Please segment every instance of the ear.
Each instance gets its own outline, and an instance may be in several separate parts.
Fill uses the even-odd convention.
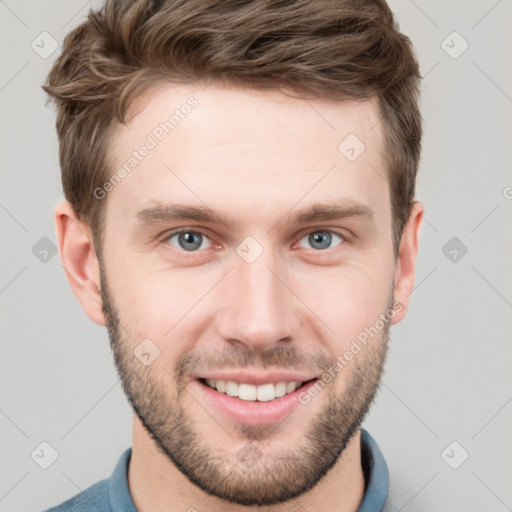
[[[395,309],[396,314],[391,321],[391,325],[400,322],[406,315],[408,310],[410,299],[410,295],[414,287],[415,269],[419,243],[419,234],[421,222],[423,218],[424,208],[421,202],[415,201],[412,206],[409,218],[403,230],[395,269],[394,278],[395,289],[394,292],[394,301],[401,305]]]
[[[94,322],[100,325],[105,325],[104,316],[102,310],[102,302],[100,294],[100,281],[99,264],[92,240],[92,233],[89,227],[78,219],[71,205],[67,200],[56,206],[54,212],[59,251],[64,269],[69,283],[75,295],[87,316]]]

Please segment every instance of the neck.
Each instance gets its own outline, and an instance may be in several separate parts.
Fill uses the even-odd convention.
[[[128,484],[133,501],[139,512],[155,512],[163,510],[170,512],[194,511],[202,509],[207,501],[207,509],[211,512],[302,512],[306,510],[314,510],[318,512],[355,512],[363,499],[365,483],[361,464],[360,431],[354,435],[336,464],[316,486],[293,500],[278,505],[266,506],[246,506],[229,503],[214,496],[209,495],[188,480],[156,445],[136,415],[133,415],[133,447],[128,472]]]

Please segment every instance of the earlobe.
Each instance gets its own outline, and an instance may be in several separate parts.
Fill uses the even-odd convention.
[[[72,290],[88,317],[94,322],[100,325],[105,325],[100,292],[100,281],[99,264],[93,244],[90,228],[78,219],[71,205],[67,200],[55,206],[54,215],[59,251],[63,267]]]
[[[395,269],[394,280],[395,287],[394,292],[394,302],[399,304],[396,310],[396,314],[390,324],[395,324],[403,320],[407,313],[410,300],[410,296],[414,287],[415,270],[419,244],[419,233],[424,211],[422,203],[415,201],[412,206],[409,218],[403,231],[397,260]]]

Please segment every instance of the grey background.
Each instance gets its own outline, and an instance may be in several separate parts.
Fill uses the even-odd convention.
[[[365,426],[381,446],[391,472],[391,510],[476,511],[497,512],[512,510],[512,412],[511,341],[512,276],[511,267],[512,153],[511,0],[448,1],[442,0],[394,0],[390,2],[403,31],[412,38],[424,73],[423,112],[425,123],[424,150],[418,185],[418,197],[426,206],[416,280],[410,311],[405,321],[393,328],[389,362],[382,388]],[[2,233],[0,300],[2,327],[0,369],[1,388],[0,407],[1,450],[0,511],[37,511],[61,501],[109,475],[122,451],[131,445],[131,414],[115,371],[105,330],[89,321],[71,293],[57,254],[43,253],[56,241],[52,215],[55,204],[62,198],[53,110],[46,107],[41,85],[59,49],[45,60],[30,47],[33,41],[42,47],[40,32],[47,31],[60,45],[66,33],[80,21],[94,3],[74,0],[31,1],[0,0],[0,49],[1,161],[0,218]],[[58,459],[44,470],[30,456],[46,440],[58,453]],[[457,470],[448,466],[460,463],[463,449],[470,456]],[[469,48],[456,58],[466,40]],[[443,249],[452,236],[459,240]],[[468,249],[462,257],[462,244]]]

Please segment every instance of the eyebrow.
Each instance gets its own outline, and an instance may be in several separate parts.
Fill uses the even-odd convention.
[[[197,206],[175,203],[158,203],[140,210],[136,215],[137,222],[144,225],[151,225],[157,223],[168,223],[180,221],[190,221],[220,224],[232,230],[236,224],[235,218],[218,213],[206,206]],[[350,199],[345,199],[333,204],[317,203],[305,208],[291,210],[275,223],[271,229],[285,221],[292,225],[304,224],[319,221],[333,221],[348,218],[362,217],[372,221],[375,212],[368,206],[360,202]]]

